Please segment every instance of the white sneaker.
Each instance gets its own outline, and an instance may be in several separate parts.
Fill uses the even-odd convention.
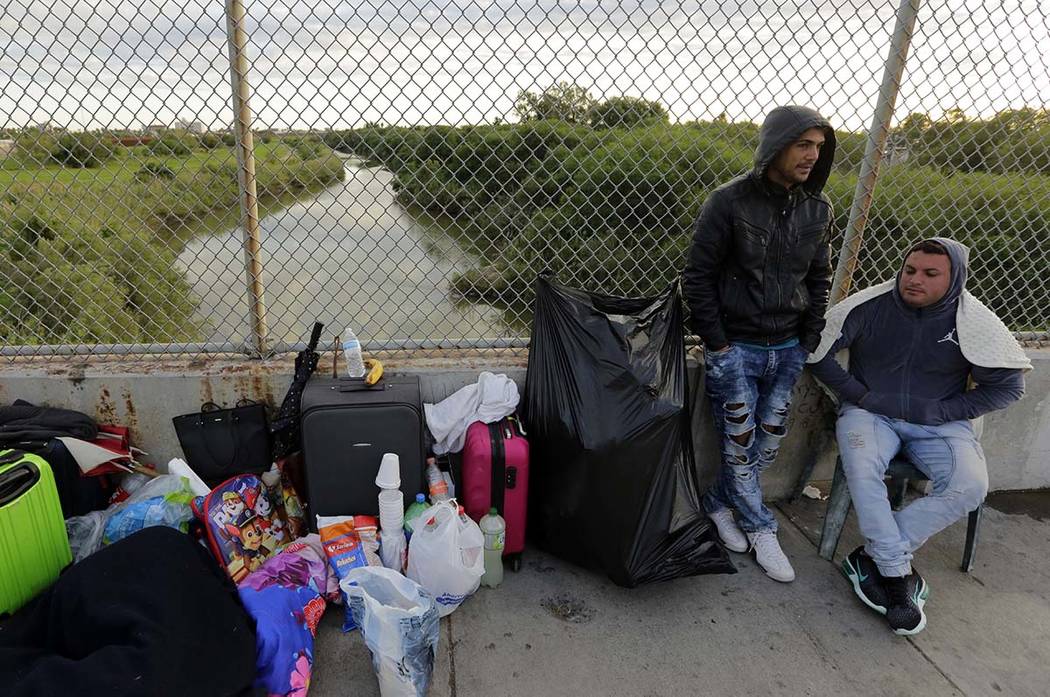
[[[758,533],[748,533],[748,537],[755,552],[756,560],[770,578],[780,582],[792,582],[795,578],[795,573],[788,559],[781,548],[774,532],[760,532]]]
[[[725,547],[731,551],[742,553],[748,551],[749,543],[743,532],[736,523],[732,513],[729,509],[723,508],[717,511],[707,514],[716,526],[719,536]]]

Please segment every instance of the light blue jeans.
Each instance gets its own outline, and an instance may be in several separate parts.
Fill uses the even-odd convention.
[[[787,421],[793,389],[802,371],[808,353],[799,346],[781,349],[757,349],[735,345],[725,353],[708,352],[706,356],[705,388],[710,399],[715,424],[721,437],[722,462],[716,480],[704,496],[704,507],[709,513],[728,508],[736,509],[741,530],[752,533],[777,531],[777,523],[771,511],[763,505],[760,474],[774,462],[787,429]]]
[[[972,511],[984,500],[988,489],[988,478],[985,457],[968,420],[956,421],[937,426],[924,426],[875,414],[847,403],[840,413],[836,428],[840,455],[867,552],[884,576],[904,576],[910,574],[912,554],[933,535]],[[883,478],[889,463],[900,452],[932,481],[932,493],[915,501],[897,513],[892,511]]]

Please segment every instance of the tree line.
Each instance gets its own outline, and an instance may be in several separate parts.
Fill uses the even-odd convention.
[[[721,119],[671,124],[665,107],[642,98],[614,97],[599,103],[578,87],[563,82],[539,93],[523,92],[514,103],[516,123],[463,126],[396,127],[376,124],[326,135],[328,145],[393,171],[398,202],[418,215],[442,222],[476,252],[480,264],[452,280],[455,291],[466,298],[505,307],[508,318],[527,317],[535,273],[544,269],[587,288],[625,295],[651,294],[674,278],[681,269],[692,223],[708,191],[751,167],[758,126]],[[976,285],[982,296],[1015,329],[1046,329],[1050,324],[1050,171],[1046,166],[1050,145],[1047,112],[1021,109],[982,119],[951,112],[939,120],[912,114],[893,131],[894,156],[880,176],[862,250],[860,285],[891,276],[905,247],[918,236],[949,235],[974,247]],[[862,134],[839,131],[837,161],[826,190],[836,210],[836,249],[846,222],[866,137]]]

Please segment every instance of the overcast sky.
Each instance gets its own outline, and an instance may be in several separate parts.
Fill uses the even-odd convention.
[[[595,98],[626,94],[661,101],[676,120],[707,119],[724,112],[732,119],[758,120],[775,103],[812,103],[843,128],[860,129],[869,123],[893,24],[897,0],[783,0],[779,3],[702,1],[558,2],[551,0],[354,0],[244,0],[249,15],[252,103],[257,128],[348,128],[372,121],[402,124],[479,123],[510,115],[515,96],[523,89],[538,91],[562,79],[587,87]],[[183,119],[221,128],[232,121],[224,2],[220,0],[6,0],[0,8],[0,126],[47,122],[75,128],[131,128]],[[897,116],[921,109],[935,117],[954,106],[977,116],[1024,106],[1050,109],[1050,3],[1043,0],[923,0]]]

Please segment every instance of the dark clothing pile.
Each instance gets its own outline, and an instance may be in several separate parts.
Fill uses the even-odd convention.
[[[41,456],[50,464],[54,476],[64,518],[79,516],[106,507],[113,490],[106,476],[84,477],[78,464],[59,437],[72,437],[87,441],[93,441],[99,434],[97,422],[87,414],[72,410],[40,406],[19,399],[9,406],[0,406],[0,450],[9,448],[21,450]]]
[[[52,697],[56,695],[146,697],[240,697],[254,694],[251,690],[256,668],[256,644],[253,623],[241,605],[235,587],[204,548],[187,535],[167,527],[151,527],[119,541],[68,569],[52,586],[11,617],[0,622],[0,684],[6,697]]]
[[[71,410],[36,406],[19,400],[10,406],[0,406],[0,444],[11,445],[26,441],[45,441],[53,437],[68,436],[90,441],[98,435],[98,426],[94,419],[83,413]]]

